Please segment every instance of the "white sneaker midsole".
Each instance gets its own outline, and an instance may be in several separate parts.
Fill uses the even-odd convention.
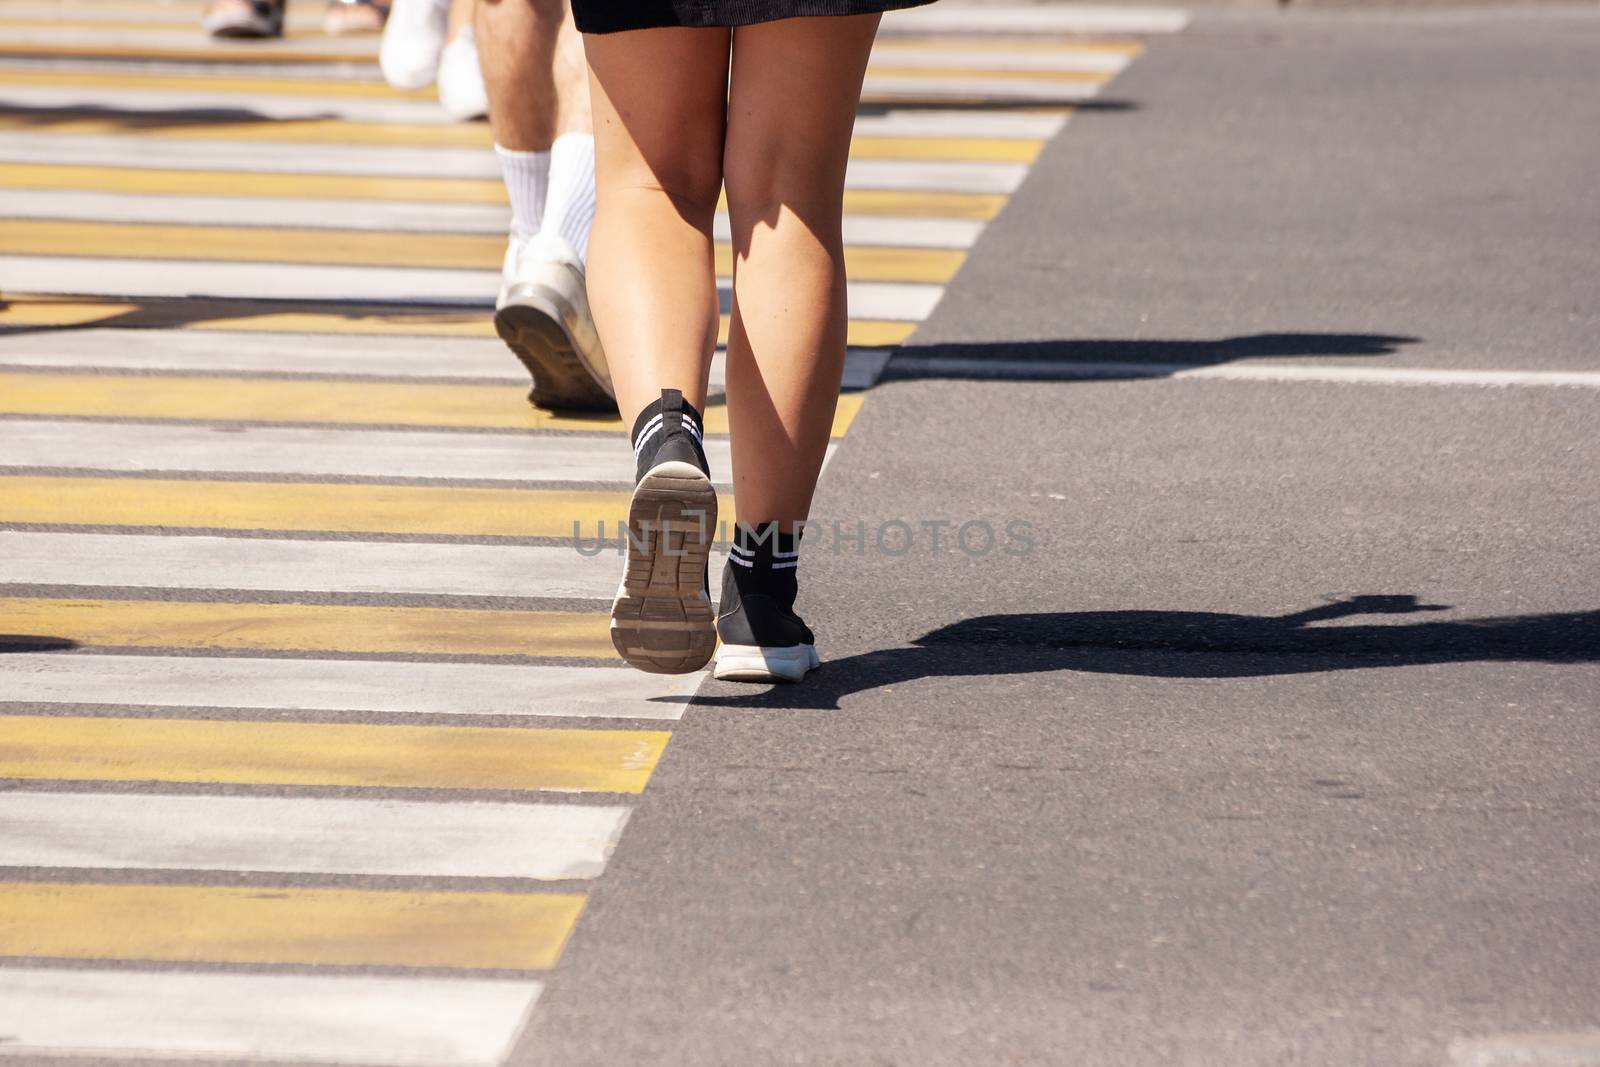
[[[774,647],[722,644],[717,653],[714,674],[717,679],[736,680],[775,680],[798,681],[810,670],[821,665],[814,645]]]

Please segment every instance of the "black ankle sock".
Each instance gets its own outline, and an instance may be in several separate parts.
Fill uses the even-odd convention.
[[[672,442],[666,457],[695,462],[709,476],[709,468],[703,449],[703,419],[701,413],[686,401],[679,390],[664,389],[659,400],[646,407],[637,418],[632,429],[631,438],[636,459],[637,477],[641,478],[661,457],[665,446]]]
[[[776,521],[754,526],[741,522],[737,525],[729,554],[729,569],[742,596],[757,595],[769,596],[786,608],[792,608],[797,594],[797,572],[800,533],[782,533]]]

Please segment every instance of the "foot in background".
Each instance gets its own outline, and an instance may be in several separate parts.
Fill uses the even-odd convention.
[[[550,152],[513,152],[497,147],[513,209],[512,231],[505,261],[495,320],[496,331],[532,375],[531,403],[549,409],[615,412],[616,405],[606,358],[595,328],[586,293],[584,261],[594,209],[593,136],[573,133],[558,137]]]
[[[324,19],[324,33],[335,36],[374,33],[382,31],[389,8],[370,0],[330,0]]]
[[[380,69],[389,85],[398,90],[416,90],[433,83],[438,71],[444,46],[451,5],[449,0],[394,0],[384,30],[379,56]]]
[[[488,113],[488,97],[481,69],[474,31],[470,25],[463,27],[457,35],[442,47],[437,68],[438,94],[440,104],[451,117],[459,121],[469,121],[485,117]]]
[[[203,19],[202,28],[210,37],[256,39],[282,37],[285,11],[285,0],[214,0]]]

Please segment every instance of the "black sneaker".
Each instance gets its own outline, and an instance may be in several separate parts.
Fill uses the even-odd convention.
[[[628,553],[625,574],[611,609],[611,637],[618,652],[630,665],[650,673],[679,674],[697,671],[709,661],[716,647],[717,635],[707,585],[707,568],[717,523],[717,500],[702,445],[703,425],[700,415],[677,390],[664,390],[660,400],[640,414],[632,432],[638,472],[627,525]]]
[[[820,665],[812,632],[792,609],[797,593],[798,535],[778,533],[775,522],[754,528],[739,524],[724,573],[717,623],[721,641],[714,672],[716,679],[756,682],[798,681]]]

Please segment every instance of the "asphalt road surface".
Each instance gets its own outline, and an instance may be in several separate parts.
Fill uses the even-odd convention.
[[[1600,17],[1588,12],[1205,17],[1152,49],[1058,136],[867,405],[828,472],[802,574],[803,601],[828,663],[807,685],[764,694],[712,683],[682,721],[514,1062],[553,1065],[1051,1065],[1315,1067],[1600,1063],[1600,495],[1600,197]],[[1001,541],[987,556],[951,547],[961,523],[989,524]],[[867,550],[833,540],[832,520],[868,526]],[[1029,523],[1031,551],[1006,554],[1008,522]],[[1579,373],[1490,386],[1493,371]]]

